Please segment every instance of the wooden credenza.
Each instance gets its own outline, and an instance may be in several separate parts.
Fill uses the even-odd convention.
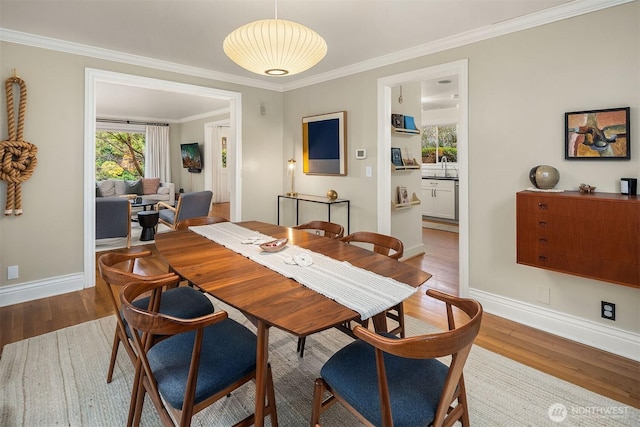
[[[640,287],[640,199],[634,195],[630,196],[610,193],[585,194],[576,192],[548,193],[529,191],[523,191],[516,194],[517,246],[517,263],[633,287]]]

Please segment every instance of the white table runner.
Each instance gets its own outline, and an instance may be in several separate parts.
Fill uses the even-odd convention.
[[[289,243],[283,250],[273,253],[264,252],[257,244],[274,240],[274,238],[229,222],[190,227],[189,229],[293,280],[359,313],[362,319],[367,319],[399,303],[417,291],[417,289],[409,285],[352,265],[345,261],[340,261]],[[306,267],[285,263],[297,254],[306,254],[312,258],[313,264]],[[241,243],[254,240],[255,244]]]

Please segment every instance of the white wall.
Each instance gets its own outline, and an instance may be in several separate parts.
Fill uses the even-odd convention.
[[[348,109],[350,147],[366,147],[370,157],[350,168],[349,177],[320,179],[308,176],[298,181],[299,191],[319,194],[330,185],[353,200],[356,212],[351,228],[375,230],[375,178],[364,178],[363,165],[375,164],[376,134],[376,79],[467,58],[469,62],[469,199],[470,248],[469,283],[472,294],[485,302],[488,311],[613,351],[619,350],[603,344],[610,335],[638,346],[640,294],[637,289],[519,265],[515,261],[515,194],[529,186],[528,171],[537,164],[549,164],[559,168],[561,179],[557,187],[575,191],[580,182],[588,182],[604,192],[618,192],[619,177],[640,177],[640,150],[637,137],[633,139],[631,161],[564,161],[564,112],[624,106],[631,106],[631,135],[640,135],[640,45],[639,3],[635,2],[578,17],[449,50],[352,76],[287,92],[285,96],[285,152],[297,151],[301,144],[292,137],[299,134],[299,121],[301,116]],[[616,323],[600,318],[600,300],[617,303]],[[537,286],[549,287],[551,298],[549,305],[536,301]],[[584,31],[588,28],[607,28],[607,31]],[[618,58],[614,61],[587,59],[594,58]],[[566,325],[576,325],[567,332]]]
[[[279,167],[266,176],[262,171],[262,166],[282,163],[282,93],[102,60],[2,41],[0,45],[0,79],[5,80],[17,69],[20,77],[27,83],[28,95],[24,139],[38,146],[38,164],[31,178],[22,185],[23,216],[0,216],[0,306],[16,296],[37,298],[45,295],[80,289],[86,286],[83,279],[83,168],[84,92],[85,68],[105,70],[233,91],[242,92],[243,136],[243,218],[275,222],[276,196],[281,190],[282,174]],[[0,133],[6,135],[7,121],[5,96],[0,104]],[[5,273],[10,265],[19,265],[20,278],[8,281]],[[178,178],[182,169],[175,149],[171,167]],[[6,184],[3,180],[0,184],[0,203],[4,207],[6,199]],[[173,125],[169,134],[172,141],[180,141],[180,129]],[[269,107],[267,116],[261,115],[259,106],[264,101]],[[190,139],[196,135],[184,135]]]

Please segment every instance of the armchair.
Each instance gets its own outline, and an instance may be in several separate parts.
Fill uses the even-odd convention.
[[[95,199],[96,208],[95,215],[95,239],[117,238],[121,237],[127,239],[127,248],[131,247],[131,203],[126,198],[108,197]]]
[[[207,216],[211,207],[211,202],[213,194],[211,191],[198,191],[200,192],[182,193],[180,196],[175,207],[163,202],[158,202],[156,209],[159,211],[159,222],[164,224],[174,230],[179,222],[186,219],[198,217]]]

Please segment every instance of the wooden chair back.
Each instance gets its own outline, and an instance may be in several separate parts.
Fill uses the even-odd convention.
[[[127,283],[137,280],[148,280],[171,279],[173,283],[178,284],[179,277],[172,273],[164,273],[155,275],[147,276],[134,273],[136,260],[153,255],[150,250],[132,250],[124,252],[109,252],[100,256],[98,260],[98,264],[100,276],[106,283],[109,288],[110,292],[108,292],[109,298],[116,315],[117,322],[109,367],[107,377],[107,384],[112,381],[119,344],[121,342],[131,360],[135,361],[137,357],[128,339],[124,322],[122,317],[119,313],[120,309],[120,299],[115,297],[119,292],[120,288]]]
[[[341,240],[348,243],[354,242],[365,243],[373,245],[373,251],[380,254],[388,256],[394,259],[400,259],[403,255],[404,250],[402,241],[394,237],[378,233],[366,231],[360,231],[349,234],[341,239]]]
[[[302,230],[310,230],[323,231],[323,236],[331,238],[342,238],[344,235],[344,228],[342,225],[330,222],[318,220],[314,220],[291,228]]]
[[[213,224],[223,222],[228,222],[228,219],[221,217],[216,217],[205,216],[199,217],[185,219],[178,222],[176,226],[176,230],[182,230],[187,229],[191,226],[196,226]]]

